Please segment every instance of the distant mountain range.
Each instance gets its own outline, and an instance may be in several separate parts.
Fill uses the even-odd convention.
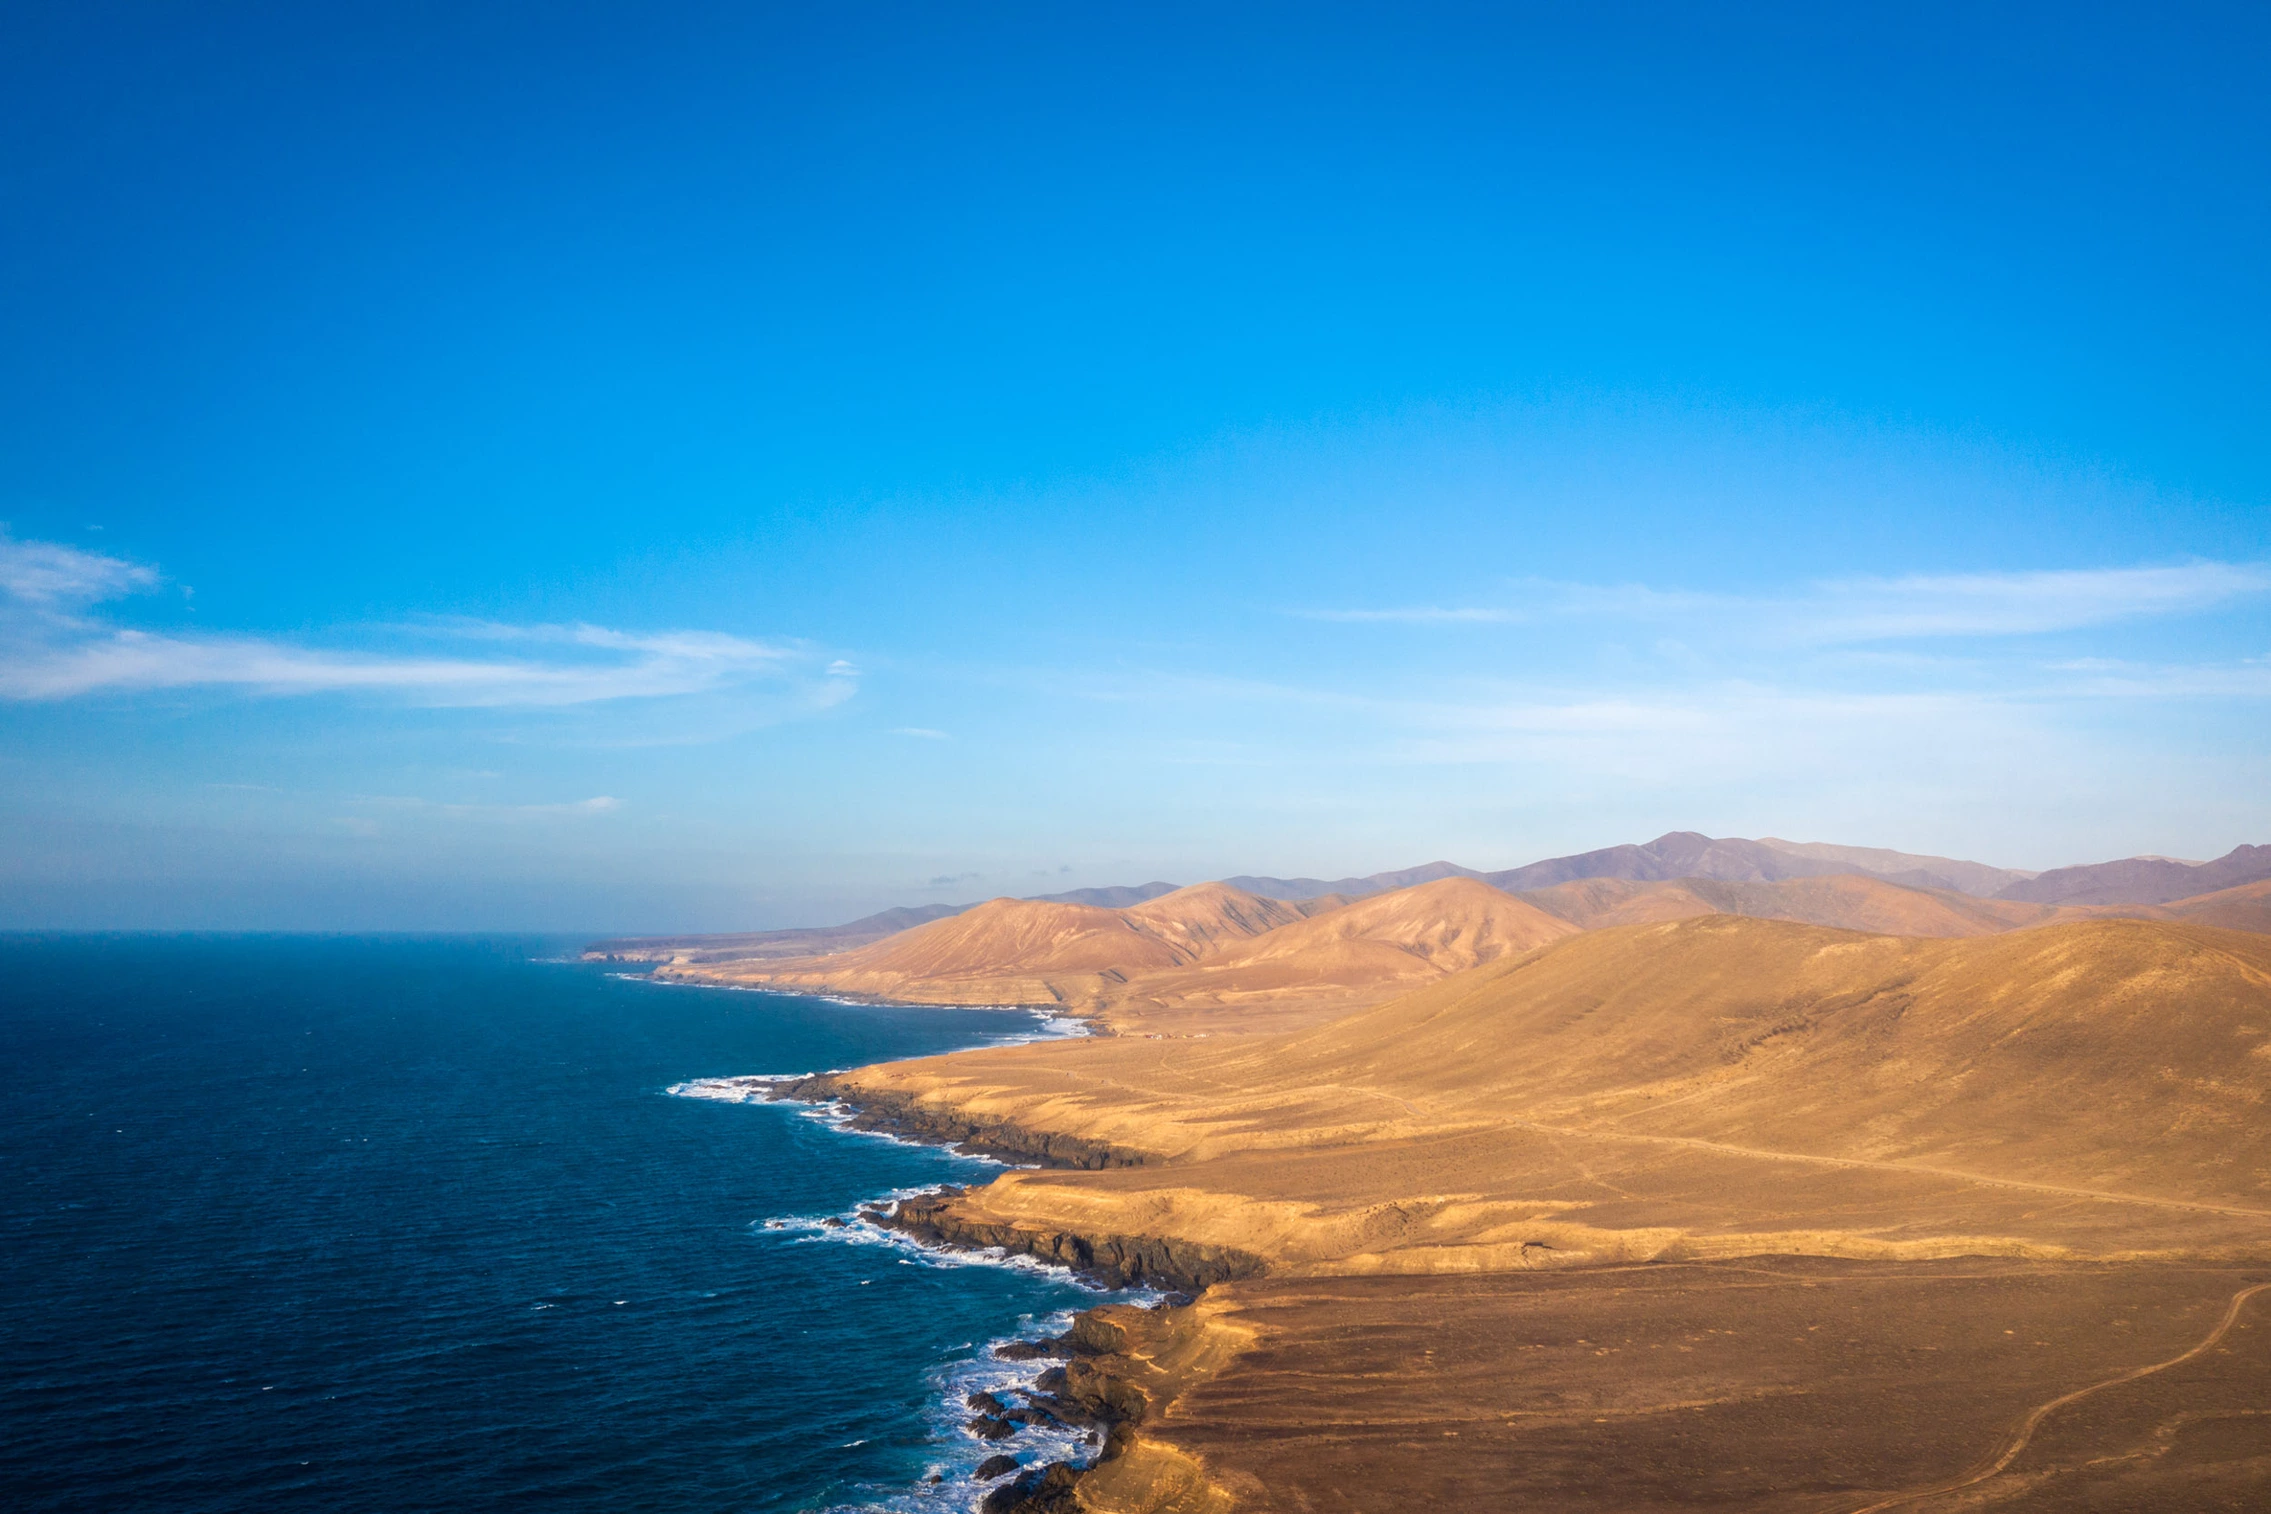
[[[1239,875],[1219,881],[1249,895],[1298,903],[1332,898],[1359,899],[1451,878],[1474,879],[1508,893],[1527,893],[1590,880],[1660,883],[1697,880],[1729,885],[1859,875],[1911,888],[2038,905],[2157,905],[2271,879],[2271,846],[2241,845],[2220,859],[2197,864],[2156,857],[2138,857],[2035,874],[1964,860],[1881,849],[1767,839],[1713,838],[1694,832],[1671,832],[1643,844],[1625,844],[1493,872],[1474,870],[1448,861],[1336,880]],[[814,956],[854,949],[928,922],[959,915],[975,907],[975,903],[896,908],[838,926],[719,935],[622,938],[591,943],[589,955],[631,961],[726,962]],[[1177,884],[1154,883],[1088,888],[1035,897],[1035,901],[1126,910],[1177,891]]]
[[[1522,891],[1593,878],[1657,881],[1693,878],[1730,882],[1772,882],[1791,878],[1861,873],[1914,887],[1937,888],[1987,897],[2035,875],[1974,862],[1879,849],[1765,839],[1711,838],[1695,832],[1672,832],[1644,844],[1626,844],[1488,873],[1443,861],[1401,870],[1335,880],[1242,876],[1223,880],[1248,891],[1271,897],[1298,899],[1330,894],[1360,897],[1453,876],[1472,877],[1508,891]]]
[[[2219,859],[2196,865],[2159,857],[2139,857],[2098,864],[2057,869],[2015,882],[1999,891],[1995,897],[2039,903],[2106,904],[2157,904],[2227,889],[2271,878],[2271,846],[2242,845]]]

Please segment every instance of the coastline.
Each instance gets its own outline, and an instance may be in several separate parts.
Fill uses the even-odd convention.
[[[971,1505],[979,1514],[1068,1514],[1089,1507],[1074,1490],[1097,1479],[1175,1489],[1165,1500],[1145,1497],[1143,1506],[1202,1511],[1228,1507],[1227,1496],[1207,1482],[1186,1456],[1142,1442],[1138,1427],[1161,1413],[1198,1366],[1207,1372],[1222,1359],[1223,1332],[1209,1329],[1197,1306],[1211,1284],[1261,1275],[1267,1265],[1250,1254],[1152,1237],[1027,1231],[963,1220],[952,1206],[968,1189],[950,1184],[863,1201],[852,1214],[805,1222],[767,1221],[768,1229],[811,1226],[816,1233],[854,1241],[863,1229],[937,1259],[964,1258],[976,1265],[1027,1265],[1065,1273],[1104,1293],[1151,1292],[1152,1302],[1111,1299],[1071,1313],[1056,1333],[993,1341],[973,1363],[944,1371],[949,1402],[959,1393],[966,1434],[1001,1449],[972,1468],[971,1481],[989,1485]],[[842,1071],[697,1080],[672,1087],[679,1096],[800,1105],[842,1130],[1003,1161],[1082,1170],[1143,1164],[1145,1155],[1034,1135],[1006,1122],[982,1124],[929,1115],[891,1100],[847,1098]],[[975,1386],[988,1367],[1023,1368],[986,1386]],[[1029,1461],[1013,1455],[1027,1448],[1043,1453]],[[943,1470],[930,1480],[943,1491]]]
[[[952,1210],[965,1185],[943,1184],[864,1200],[848,1215],[764,1221],[767,1230],[808,1232],[808,1238],[901,1245],[937,1264],[1028,1267],[1065,1275],[1113,1298],[1045,1320],[1038,1335],[992,1339],[972,1359],[939,1369],[947,1419],[992,1452],[967,1470],[976,1514],[1067,1514],[1086,1507],[1072,1490],[1106,1466],[1125,1463],[1139,1447],[1135,1428],[1157,1411],[1161,1373],[1154,1363],[1191,1332],[1184,1316],[1212,1283],[1265,1271],[1260,1259],[1241,1252],[1138,1236],[1028,1232],[965,1221]],[[1149,1154],[1084,1140],[1038,1134],[1013,1123],[955,1118],[867,1090],[850,1097],[848,1068],[790,1074],[756,1074],[686,1080],[665,1090],[673,1096],[733,1103],[790,1103],[839,1131],[912,1145],[944,1148],[1004,1165],[1083,1170],[1145,1165]],[[997,1005],[1030,1015],[1041,1024],[1037,1034],[984,1043],[992,1047],[1093,1034],[1087,1021],[1034,1006]],[[615,976],[669,985],[786,994],[790,990],[627,973]],[[957,1470],[941,1465],[911,1492],[945,1493]],[[795,993],[854,1005],[881,1001]],[[1215,1496],[1175,1506],[1214,1509]]]

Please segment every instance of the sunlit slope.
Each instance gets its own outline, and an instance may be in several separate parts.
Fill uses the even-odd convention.
[[[1657,882],[1600,879],[1582,880],[1524,893],[1520,897],[1589,930],[1721,913],[1880,933],[1932,937],[1976,936],[2044,923],[2064,913],[2054,906],[1982,899],[1953,891],[1907,886],[1855,873],[1768,881],[1728,881],[1696,878]]]
[[[1193,886],[1124,910],[1053,902],[998,899],[858,949],[815,958],[710,967],[682,975],[790,989],[806,989],[921,1002],[1089,1005],[1131,977],[1192,962],[1225,943],[1239,941],[1304,918],[1301,907],[1261,898],[1219,883]]]
[[[1578,927],[1478,881],[1451,878],[1346,903],[1335,896],[1295,903],[1264,898],[1219,882],[1196,885],[1124,910],[1000,899],[853,951],[810,959],[663,969],[665,975],[922,1002],[1059,1004],[1103,1014],[1118,1028],[1141,1033],[1273,1028],[1373,1004],[1412,987],[1574,934]]]
[[[2193,923],[2260,933],[2271,933],[2271,880],[2265,880],[2173,902],[2161,907],[2168,916]]]
[[[1358,1081],[1451,1120],[1517,1117],[1875,1161],[1926,1164],[2091,1187],[2271,1205],[2271,940],[2159,921],[2098,920],[1958,942],[1863,936],[1780,923],[1716,917],[1590,934],[1504,972],[1475,974],[1304,1036],[1277,1051],[1275,1077],[1288,1081]]]
[[[1181,889],[1121,912],[1134,928],[1176,947],[1186,962],[1292,924],[1340,902],[1336,899],[1314,906],[1265,898],[1221,882],[1208,882]]]
[[[1717,909],[1686,886],[1685,882],[1601,878],[1579,880],[1521,892],[1519,898],[1586,930],[1645,923],[1660,923],[1715,913]]]
[[[2271,939],[2174,923],[2099,919],[1971,940],[1872,937],[1795,924],[1716,916],[1578,935],[1302,1033],[1205,1041],[1106,1041],[977,1053],[864,1069],[846,1078],[856,1094],[1153,1153],[1156,1165],[1108,1172],[1014,1174],[969,1197],[969,1208],[1026,1226],[1165,1235],[1252,1251],[1277,1265],[1338,1271],[1491,1268],[1567,1259],[1794,1251],[1850,1256],[2271,1254]]]
[[[1170,966],[1188,958],[1185,947],[1137,928],[1121,912],[1091,906],[996,899],[954,917],[906,931],[869,946],[827,957],[720,967],[674,974],[711,980],[921,1002],[1051,1004],[1093,998],[1105,975]]]
[[[1526,952],[1576,933],[1578,927],[1476,880],[1449,878],[1364,899],[1220,948],[1180,969],[1155,972],[1130,980],[1123,997],[1144,1025],[1170,1029],[1235,1028],[1237,1010],[1261,1005],[1354,1008],[1485,963]],[[1218,1017],[1197,1012],[1223,1010]]]

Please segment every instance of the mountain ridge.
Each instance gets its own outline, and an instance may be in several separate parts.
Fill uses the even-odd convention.
[[[2148,855],[2033,874],[1960,859],[1816,842],[1712,837],[1689,831],[1488,872],[1441,860],[1413,867],[1333,880],[1239,874],[1216,881],[1250,895],[1300,904],[1335,898],[1363,898],[1455,877],[1478,880],[1517,896],[1602,879],[1670,885],[1687,879],[1728,883],[1784,883],[1803,878],[1867,877],[1900,887],[2027,905],[2157,906],[2271,878],[2271,846],[2241,845],[2220,859],[2196,864]],[[842,925],[730,934],[608,938],[590,943],[584,954],[594,959],[711,964],[828,955],[872,944],[898,931],[968,912],[975,903],[891,909]],[[1132,908],[1181,891],[1176,885],[1157,881],[1032,896],[1026,901],[1116,909]],[[1685,908],[1664,895],[1650,904],[1627,900],[1637,909]]]
[[[2194,865],[2162,857],[2141,856],[2051,870],[2005,887],[1995,897],[2026,902],[2064,904],[2161,904],[2271,879],[2271,846],[2241,845],[2218,859]]]

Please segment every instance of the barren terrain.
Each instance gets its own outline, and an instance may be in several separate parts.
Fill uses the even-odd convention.
[[[914,1131],[988,1128],[1093,1170],[1029,1169],[909,1213],[922,1234],[1033,1252],[1206,1291],[1147,1325],[1159,1350],[1208,1364],[1162,1377],[1134,1353],[1115,1369],[1150,1385],[1143,1420],[1069,1496],[1094,1509],[1517,1507],[1746,1509],[2260,1507],[2271,1490],[2270,1298],[2246,1291],[2271,1280],[2271,938],[2177,922],[2092,918],[1996,935],[1921,939],[1714,915],[1579,933],[1454,974],[1373,1008],[1285,1034],[1070,1042],[962,1054],[818,1079],[802,1096],[840,1095]]]

